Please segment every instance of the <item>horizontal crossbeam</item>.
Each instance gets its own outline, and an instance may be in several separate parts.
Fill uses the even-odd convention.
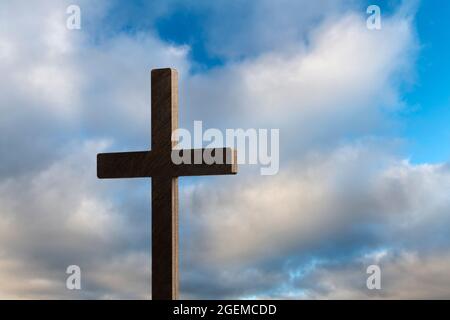
[[[236,152],[230,148],[220,148],[208,149],[173,150],[174,155],[189,160],[184,163],[177,164],[173,163],[171,158],[163,153],[156,153],[152,151],[125,152],[111,153],[101,153],[97,155],[97,172],[98,178],[104,179],[123,178],[136,178],[161,176],[172,177],[188,176],[209,175],[225,175],[237,173],[237,159]],[[209,155],[219,163],[212,163],[207,157]]]

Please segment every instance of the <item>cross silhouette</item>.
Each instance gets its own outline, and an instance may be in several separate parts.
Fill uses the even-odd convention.
[[[129,178],[152,177],[152,299],[165,300],[177,299],[178,295],[178,176],[215,175],[237,174],[236,152],[230,148],[208,149],[178,150],[173,149],[177,142],[172,140],[172,132],[178,128],[178,72],[174,69],[167,68],[151,70],[151,151],[147,151],[112,153],[102,153],[97,155],[97,178]],[[173,152],[190,154],[191,163],[174,164],[171,156]],[[212,164],[206,163],[202,156],[199,162],[197,155],[206,152],[219,160]]]

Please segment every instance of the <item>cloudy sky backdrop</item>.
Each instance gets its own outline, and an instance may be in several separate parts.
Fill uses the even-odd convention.
[[[280,128],[280,174],[273,176],[259,176],[259,168],[244,165],[237,176],[180,178],[181,298],[287,298],[291,299],[362,298],[450,298],[450,147],[450,120],[449,3],[433,1],[338,1],[334,0],[188,1],[17,1],[3,0],[0,4],[0,262],[0,298],[51,298],[64,299],[151,298],[150,211],[150,180],[97,180],[96,175],[96,152],[146,150],[150,145],[150,69],[161,67],[176,67],[180,76],[180,127],[191,129],[194,120],[203,120],[204,128]],[[78,264],[82,271],[82,291],[68,291],[65,286],[67,265]],[[378,263],[382,270],[382,291],[366,289],[366,266]],[[382,30],[373,31],[366,29],[367,5],[378,4],[382,10]],[[81,6],[81,30],[66,29],[66,8],[72,3]]]

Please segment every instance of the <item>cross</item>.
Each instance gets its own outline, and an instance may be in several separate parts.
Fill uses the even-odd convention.
[[[161,300],[168,300],[177,299],[178,294],[178,177],[183,176],[237,174],[236,152],[228,148],[211,149],[173,150],[177,142],[172,140],[172,132],[178,128],[178,72],[174,69],[166,68],[151,70],[151,151],[146,151],[111,153],[101,153],[97,155],[97,175],[99,179],[110,178],[130,178],[151,177],[152,205],[152,299]],[[171,156],[173,152],[188,153],[193,160],[194,156],[206,152],[221,159],[212,164],[207,164],[202,156],[200,161],[187,163],[175,164]]]

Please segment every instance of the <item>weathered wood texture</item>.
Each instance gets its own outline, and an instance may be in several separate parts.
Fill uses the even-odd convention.
[[[151,151],[126,152],[114,153],[102,153],[97,155],[97,176],[102,179],[111,178],[129,178],[152,177],[152,298],[160,300],[178,299],[178,249],[178,176],[237,174],[236,152],[229,148],[181,150],[172,150],[177,141],[171,141],[172,132],[178,127],[178,75],[175,69],[156,69],[151,71],[151,110],[152,114],[151,127]],[[173,152],[183,155],[188,152],[190,163],[174,164],[171,157]],[[216,158],[216,163],[207,163],[201,155],[206,152]]]
[[[104,179],[111,178],[134,178],[151,177],[159,175],[176,177],[183,176],[218,175],[225,175],[237,173],[237,153],[233,150],[229,148],[222,148],[219,152],[222,154],[220,164],[209,164],[205,162],[203,157],[198,157],[202,162],[195,165],[195,153],[203,154],[205,152],[211,153],[214,157],[218,149],[173,150],[174,153],[181,153],[181,157],[184,152],[188,152],[190,157],[190,164],[176,164],[172,163],[171,159],[152,151],[123,152],[115,153],[101,153],[97,155],[97,172],[98,178]]]

